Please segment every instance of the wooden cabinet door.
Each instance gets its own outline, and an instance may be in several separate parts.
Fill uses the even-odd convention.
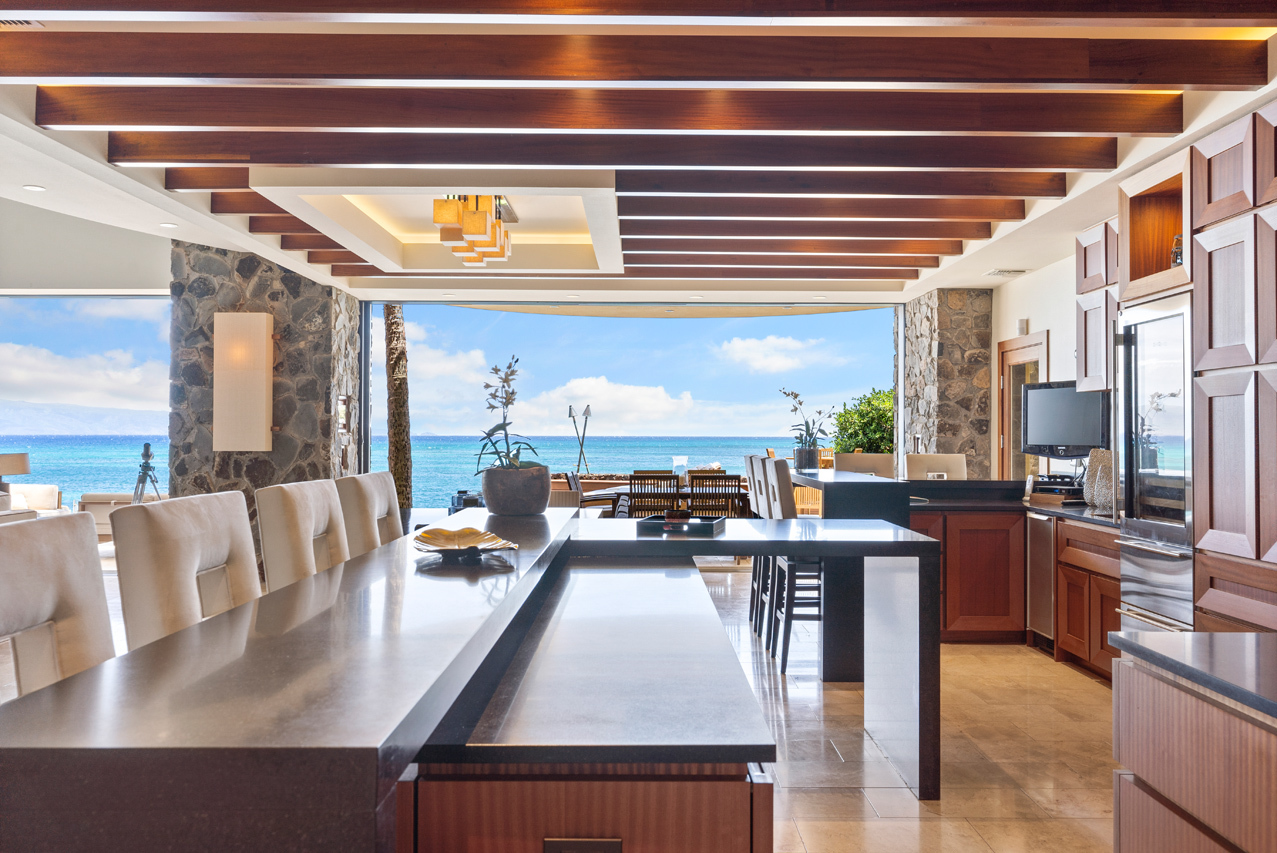
[[[1202,228],[1250,209],[1254,204],[1255,153],[1254,140],[1254,117],[1249,115],[1196,142],[1191,148],[1192,192],[1192,224],[1194,229]]]
[[[1058,650],[1066,651],[1088,662],[1091,656],[1090,594],[1089,587],[1091,574],[1057,563],[1057,573],[1055,643]]]
[[[1096,575],[1090,575],[1089,580],[1088,620],[1090,627],[1090,662],[1111,675],[1113,659],[1120,656],[1120,651],[1110,645],[1108,641],[1109,632],[1122,630],[1120,616],[1118,612],[1121,602],[1120,584],[1114,580]]]
[[[940,541],[941,545],[941,592],[944,592],[945,575],[944,568],[944,512],[911,512],[910,517],[910,530]],[[942,625],[944,620],[942,613]]]
[[[1262,365],[1277,362],[1277,206],[1257,212],[1255,216],[1256,266],[1255,276],[1257,325],[1257,345],[1258,360]]]
[[[1116,299],[1107,291],[1097,291],[1077,296],[1076,333],[1077,337],[1076,360],[1077,391],[1095,391],[1110,390],[1112,386],[1113,327],[1117,311]]]
[[[945,629],[957,631],[1025,631],[1025,521],[1023,513],[979,513],[957,512],[947,514],[945,521],[945,595]]]
[[[1256,372],[1209,374],[1194,380],[1194,460],[1193,523],[1197,547],[1241,557],[1256,558],[1259,539],[1256,482]]]
[[[1257,489],[1259,538],[1258,555],[1261,560],[1277,563],[1277,369],[1256,371],[1256,396],[1258,445],[1257,464]]]
[[[1256,218],[1252,215],[1216,227],[1193,237],[1194,267],[1198,274],[1193,301],[1193,346],[1194,370],[1202,370],[1253,365],[1257,360],[1256,324]]]
[[[1273,102],[1255,113],[1256,205],[1263,205],[1277,200],[1277,102]]]
[[[1075,241],[1076,271],[1076,293],[1081,294],[1101,289],[1109,285],[1117,283],[1117,229],[1116,220],[1094,226],[1079,234]]]

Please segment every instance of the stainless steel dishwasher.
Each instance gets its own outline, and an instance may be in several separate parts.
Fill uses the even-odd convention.
[[[1026,513],[1027,559],[1027,608],[1027,628],[1046,638],[1053,640],[1055,578],[1055,518],[1030,511]]]

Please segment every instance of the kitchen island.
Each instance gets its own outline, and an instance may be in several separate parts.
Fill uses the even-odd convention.
[[[595,757],[613,764],[641,758],[643,763],[744,766],[774,760],[774,744],[697,574],[646,574],[652,598],[687,612],[669,631],[691,637],[681,677],[655,678],[672,646],[648,637],[662,622],[640,617],[611,644],[526,645],[540,617],[570,628],[573,608],[588,607],[603,622],[627,606],[609,587],[629,574],[600,573],[576,593],[554,596],[575,541],[602,521],[578,522],[578,509],[549,509],[543,517],[506,518],[468,509],[436,525],[487,529],[520,545],[477,566],[438,566],[406,537],[0,707],[0,850],[390,850],[412,836],[410,828],[396,832],[399,783],[413,765],[461,749],[459,764],[469,764],[474,746],[522,749],[487,765]],[[612,692],[595,686],[579,693],[578,712],[594,714],[588,743],[577,744],[543,726],[551,717],[505,716],[502,726],[491,725],[500,696],[535,695],[554,673],[580,670],[539,654],[592,647],[597,665],[663,693],[659,728],[644,724],[654,711],[614,681]],[[879,522],[882,529],[838,547],[883,558],[884,570],[867,574],[898,586],[906,594],[884,617],[914,620],[928,606],[908,591],[919,588],[917,565],[937,558],[894,557],[939,550],[930,540]],[[921,743],[923,795],[938,793],[938,705],[926,707],[921,728],[905,725],[905,750],[886,750],[908,776],[908,743],[916,754]],[[819,554],[827,523],[813,520],[782,536],[756,535],[752,548]],[[728,697],[734,714],[726,716],[717,743],[696,727],[705,684]],[[639,753],[608,752],[607,730],[645,741]],[[938,695],[938,660],[925,645],[916,657]],[[658,556],[677,541],[635,543],[630,535],[629,554]],[[533,672],[523,690],[510,694],[510,673]],[[917,705],[913,689],[890,699],[902,706]],[[696,553],[723,546],[713,540],[696,542]],[[890,654],[909,654],[892,634]],[[748,785],[766,783],[747,768]]]

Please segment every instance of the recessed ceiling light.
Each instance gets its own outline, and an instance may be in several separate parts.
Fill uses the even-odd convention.
[[[702,300],[703,298],[702,296],[698,295],[692,295],[688,297],[691,300]]]
[[[449,299],[456,298],[456,295],[451,293],[445,293],[441,294],[441,298]]]
[[[782,306],[783,311],[784,310],[793,310],[793,306]]]
[[[675,309],[671,308],[666,308],[664,313],[673,313]]]
[[[579,295],[575,294],[570,294],[569,293],[568,298],[577,299],[581,298]]]
[[[179,227],[177,223],[167,222],[161,222],[158,227],[165,228],[174,229]]]
[[[813,300],[826,300],[827,298],[826,296],[820,295],[811,296]]]
[[[29,184],[27,185],[23,185],[23,189],[28,191],[35,192],[42,192],[47,190],[44,186],[33,184]]]

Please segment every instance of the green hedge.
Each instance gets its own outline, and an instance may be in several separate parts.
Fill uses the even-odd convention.
[[[894,449],[894,391],[873,389],[870,393],[853,400],[851,405],[844,404],[843,409],[835,413],[834,450],[838,453],[850,453],[860,448],[864,453],[891,453]]]

